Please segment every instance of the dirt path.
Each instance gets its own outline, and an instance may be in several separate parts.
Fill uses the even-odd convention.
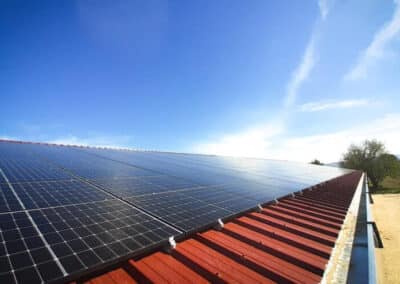
[[[400,283],[400,194],[378,194],[373,196],[374,201],[373,210],[373,214],[382,238],[384,247],[383,249],[376,249],[376,257],[379,283],[385,284],[388,283]]]

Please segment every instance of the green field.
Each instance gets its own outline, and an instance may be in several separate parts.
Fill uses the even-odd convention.
[[[400,193],[400,177],[394,178],[388,177],[383,180],[381,187],[374,193]]]

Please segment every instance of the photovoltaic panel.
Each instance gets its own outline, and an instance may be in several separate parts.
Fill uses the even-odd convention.
[[[151,194],[125,198],[129,202],[164,220],[186,232],[191,232],[197,228],[201,228],[211,224],[216,224],[216,221],[256,207],[261,202],[251,197],[251,194],[245,193],[237,188],[221,185],[223,186],[201,187],[163,193]]]
[[[69,172],[80,177],[88,179],[124,177],[130,177],[149,176],[159,174],[148,170],[128,165],[108,159],[89,154],[77,147],[48,147],[42,146],[34,149],[34,152],[40,156],[53,164],[63,168]]]
[[[253,199],[246,194],[239,190],[226,185],[222,186],[208,187],[188,190],[179,193],[182,195],[187,196],[215,206],[229,211],[233,214],[250,209],[256,207],[259,203],[257,200]]]
[[[346,170],[279,161],[169,153],[129,151],[75,147],[64,147],[33,144],[0,142],[0,260],[0,283],[15,282],[30,278],[30,283],[57,280],[89,270],[94,270],[118,260],[167,243],[168,237],[180,235],[184,232],[193,232],[214,224],[220,218],[227,218],[266,202],[349,172]]]
[[[144,177],[143,179],[147,182],[153,185],[157,186],[166,190],[178,190],[188,188],[192,188],[200,185],[194,182],[180,178],[166,175],[157,175],[159,176],[154,176]]]
[[[0,183],[0,213],[17,211],[22,210],[22,207],[13,193],[10,189],[8,185],[4,183]]]
[[[63,206],[30,211],[34,221],[53,251],[68,274],[72,274],[92,268],[98,265],[137,253],[147,248],[167,241],[170,236],[178,235],[177,231],[170,227],[118,200],[114,199],[83,204]]]
[[[63,277],[63,273],[56,261],[49,251],[46,247],[45,243],[29,218],[27,212],[16,212],[12,213],[6,213],[0,214],[0,283],[35,283],[48,282],[55,279],[59,279]]]
[[[25,159],[23,160],[0,160],[0,167],[10,182],[42,181],[45,180],[57,180],[70,179],[71,176],[59,169],[45,162],[39,161],[36,159]],[[3,175],[2,177],[2,182],[5,182]]]
[[[169,237],[176,236],[179,232],[155,219],[116,199],[81,204],[62,206],[49,208],[0,214],[0,277],[1,283],[38,283],[51,281],[92,269],[99,265],[105,264],[143,251],[149,247],[166,243]]]
[[[151,194],[195,188],[200,187],[196,183],[188,182],[180,179],[167,176],[147,176],[149,177],[126,178],[103,179],[91,180],[91,182],[120,197],[129,197],[143,195],[147,194]]]
[[[13,183],[12,186],[20,199],[24,205],[26,209],[33,209],[75,204],[111,199],[111,197],[103,192],[96,189],[92,186],[84,182],[77,180],[64,180],[62,181],[43,181],[31,182]]]
[[[175,226],[180,229],[187,232],[203,227],[209,224],[215,223],[217,219],[227,217],[232,214],[231,212],[222,208],[217,207],[202,201],[185,195],[178,192],[164,193],[127,198],[128,201],[132,203]]]
[[[211,185],[220,184],[224,182],[223,178],[227,179],[230,176],[222,176],[222,174],[211,170],[198,167],[189,163],[179,164],[172,162],[167,159],[160,159],[152,153],[131,151],[123,151],[92,149],[84,149],[89,153],[120,161],[124,163],[143,168],[151,169],[159,174],[172,176],[196,183],[202,185]]]
[[[270,187],[272,181],[289,184],[287,185],[298,190],[349,172],[348,170],[329,167],[324,167],[292,162],[258,159],[225,157],[170,153],[147,152],[129,151],[118,151],[109,149],[105,150],[99,149],[85,149],[84,151],[136,166],[147,168],[172,176],[177,177],[203,185],[210,185],[230,183],[232,179],[243,179],[251,183],[265,183]]]
[[[130,177],[149,176],[154,175],[154,173],[144,170],[131,167],[114,162],[105,160],[105,161],[100,160],[100,162],[97,158],[92,160],[94,161],[87,160],[84,162],[78,162],[74,165],[70,165],[62,163],[59,164],[64,167],[74,174],[87,179],[107,178],[122,177]]]

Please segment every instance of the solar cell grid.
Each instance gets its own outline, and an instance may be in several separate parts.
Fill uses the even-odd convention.
[[[63,181],[45,181],[16,183],[12,184],[15,191],[24,205],[26,209],[46,208],[47,207],[75,204],[97,201],[108,199],[112,198],[103,192],[84,182],[77,180],[65,180]]]
[[[218,187],[210,187],[191,190],[180,192],[180,194],[194,198],[213,205],[230,211],[234,214],[241,211],[247,210],[253,208],[257,206],[257,202],[256,200],[245,197],[246,194],[237,194],[237,190],[235,190],[226,186],[220,186]]]
[[[0,183],[0,213],[18,211],[23,209],[15,196],[10,189],[8,185],[4,183]]]
[[[226,186],[230,191],[238,193],[236,194],[244,197],[254,200],[259,204],[260,203],[262,204],[275,198],[286,195],[286,194],[291,193],[290,189],[286,188],[277,188],[273,186],[264,185],[256,183],[242,182],[237,182],[239,183],[229,184]]]
[[[46,282],[63,277],[63,273],[52,256],[37,232],[29,218],[26,212],[19,212],[15,213],[6,213],[0,214],[0,234],[2,242],[0,244],[0,277],[1,283],[35,283]]]
[[[36,152],[43,158],[57,165],[66,169],[74,174],[88,179],[123,177],[134,177],[154,175],[154,172],[131,166],[105,158],[99,157],[92,154],[89,154],[82,150],[76,147],[43,147],[36,150]]]
[[[139,169],[135,169],[131,167],[117,164],[119,163],[112,162],[111,165],[107,160],[106,162],[100,161],[94,161],[93,164],[80,164],[79,166],[69,165],[66,166],[62,164],[61,165],[65,167],[72,172],[77,175],[89,179],[103,178],[126,177],[136,177],[143,176],[154,175],[154,173]]]
[[[129,254],[133,254],[149,246],[158,244],[179,233],[179,232],[163,224],[151,217],[118,200],[114,199],[89,203],[34,210],[30,211],[32,218],[67,272],[68,273],[77,273],[94,267],[99,264],[114,260]]]
[[[168,190],[175,190],[187,188],[191,188],[199,186],[197,183],[180,178],[164,175],[159,175],[161,176],[156,176],[144,177],[145,181],[151,183],[149,184],[155,185]]]
[[[90,180],[95,184],[120,197],[128,197],[165,192],[172,191],[195,188],[200,187],[195,183],[187,182],[187,181],[172,177],[168,176],[147,176],[149,177],[126,178],[102,179]]]
[[[0,181],[0,283],[28,281],[32,283],[57,279],[67,274],[76,274],[156,245],[164,244],[170,236],[176,236],[182,233],[166,224],[170,224],[184,232],[194,231],[214,223],[220,218],[229,217],[281,196],[344,173],[340,170],[272,161],[163,153],[135,152],[38,145],[32,144],[27,145],[0,142],[0,167],[2,171]],[[138,208],[130,206],[126,201]]]
[[[162,190],[159,186],[153,185],[147,182],[143,179],[137,178],[115,178],[113,179],[103,179],[91,180],[91,182],[105,189],[110,192],[122,197],[132,196],[146,194],[154,192],[158,192]]]
[[[185,231],[189,231],[215,222],[219,218],[225,218],[233,213],[229,211],[212,205],[192,197],[183,194],[179,192],[170,192],[168,193],[164,193],[127,198],[128,201],[137,206],[143,209]]]
[[[47,163],[36,160],[30,159],[32,160],[0,160],[0,167],[10,182],[40,181],[47,180],[58,180],[69,179],[72,177],[61,170],[51,166]]]

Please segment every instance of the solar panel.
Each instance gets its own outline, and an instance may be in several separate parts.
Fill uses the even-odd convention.
[[[74,179],[68,172],[42,161],[8,160],[1,164],[0,174],[2,178],[0,198],[0,283],[39,283],[63,279],[127,257],[135,255],[152,247],[166,244],[170,236],[177,236],[180,232],[167,224],[123,202],[82,180]],[[39,165],[34,169],[30,169],[34,165]]]
[[[22,208],[19,202],[13,193],[10,189],[8,185],[4,183],[0,183],[0,213],[18,211],[22,209]],[[2,177],[1,174],[0,177]]]
[[[218,219],[228,218],[279,197],[332,178],[345,174],[347,170],[276,161],[168,153],[142,152],[29,144],[6,143],[0,142],[0,283],[27,281],[31,283],[66,279],[88,270],[95,270],[120,260],[166,244],[170,236],[181,236],[215,224]]]
[[[75,204],[97,201],[99,201],[112,198],[103,192],[96,189],[84,182],[77,180],[65,180],[63,181],[46,181],[30,182],[14,183],[13,187],[26,209],[33,209]]]
[[[159,174],[148,170],[123,164],[123,163],[114,161],[86,153],[86,152],[78,148],[66,147],[55,147],[37,146],[33,151],[48,161],[55,165],[62,167],[70,173],[86,179],[108,178],[121,177],[127,177],[150,176]]]
[[[47,163],[31,159],[24,159],[22,160],[0,160],[0,167],[10,182],[38,181],[47,180],[57,180],[70,179],[71,176],[53,166],[52,166]],[[5,182],[3,175],[2,177],[3,182]]]
[[[45,281],[47,282],[54,279],[63,277],[63,273],[56,260],[51,254],[42,238],[37,230],[34,226],[26,212],[16,212],[12,213],[6,213],[0,214],[0,237],[1,241],[0,248],[0,283],[39,283]]]
[[[217,219],[227,217],[232,214],[230,211],[215,206],[194,198],[185,195],[178,192],[172,192],[168,193],[164,193],[127,198],[128,201],[140,207],[180,229],[186,232],[189,232],[197,228],[201,228],[207,225],[214,223]]]
[[[112,261],[127,255],[132,255],[151,246],[164,242],[170,237],[178,234],[179,232],[130,206],[118,200],[114,199],[83,204],[64,206],[31,211],[32,218],[47,241],[62,265],[69,274],[89,269],[103,263]]]
[[[150,184],[143,184],[141,179],[114,179],[110,180],[93,181],[98,185],[108,191],[153,215],[164,220],[186,232],[214,223],[219,219],[256,207],[261,202],[251,197],[258,194],[249,190],[245,192],[238,187],[230,186],[198,186],[186,187],[187,183],[182,183],[181,186],[160,188]],[[264,188],[264,192],[269,193],[269,199],[272,199],[271,193]]]
[[[188,182],[178,178],[174,178],[167,176],[148,176],[150,177],[125,178],[103,179],[91,180],[92,183],[95,184],[120,197],[129,197],[142,195],[159,193],[171,191],[178,191],[190,189],[200,187],[195,183]]]
[[[127,201],[166,221],[171,224],[186,232],[190,232],[199,228],[207,227],[207,225],[214,225],[218,219],[223,219],[256,207],[261,203],[265,203],[265,201],[273,200],[276,192],[267,190],[261,187],[256,192],[254,187],[244,191],[245,187],[229,185],[221,185],[217,186],[206,186],[159,193],[140,195],[132,197],[122,197]]]
[[[146,214],[116,199],[70,205],[0,214],[0,261],[1,265],[0,276],[1,283],[17,282],[28,283],[35,283],[46,282],[82,272],[102,264],[117,260],[130,255],[134,255],[152,246],[166,243],[169,237],[179,235],[178,231]]]
[[[211,187],[188,190],[184,192],[181,192],[181,194],[201,201],[229,211],[233,214],[250,209],[256,207],[259,203],[257,200],[253,199],[247,193],[231,187],[229,186],[214,186],[216,187]]]

